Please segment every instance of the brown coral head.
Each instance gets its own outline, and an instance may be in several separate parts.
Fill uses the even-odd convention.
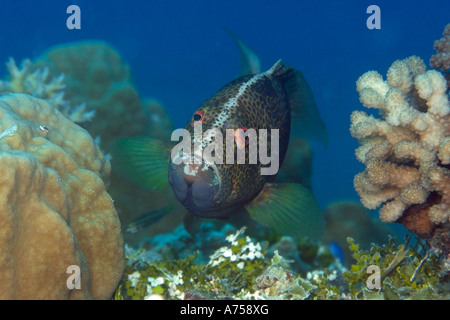
[[[432,206],[441,202],[442,196],[436,192],[432,192],[424,203],[420,204],[416,204],[411,206],[405,210],[403,214],[396,222],[404,225],[410,232],[415,234],[422,238],[429,238],[432,234],[435,228],[435,224],[431,221],[428,215],[428,211]]]
[[[446,223],[438,226],[431,237],[426,240],[431,249],[439,255],[443,256],[447,256],[447,260],[450,253],[450,223]]]

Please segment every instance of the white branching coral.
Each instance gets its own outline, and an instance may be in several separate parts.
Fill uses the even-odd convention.
[[[245,264],[245,260],[263,259],[264,255],[262,251],[262,246],[258,243],[253,243],[250,237],[246,236],[245,239],[242,236],[246,229],[247,228],[243,227],[234,234],[227,236],[226,240],[230,243],[230,247],[226,246],[222,247],[215,251],[213,255],[210,256],[210,261],[208,262],[208,266],[214,267],[219,265],[227,261],[236,262],[240,262],[236,265],[239,269],[243,269]]]
[[[398,222],[404,224],[410,231],[423,237],[430,238],[437,229],[447,228],[450,220],[450,142],[450,108],[446,80],[440,72],[426,69],[425,65],[419,57],[413,56],[406,59],[394,62],[387,72],[387,82],[377,71],[370,71],[362,75],[356,83],[361,102],[365,107],[378,109],[380,116],[376,117],[361,111],[354,111],[351,116],[351,135],[358,139],[360,146],[355,152],[357,159],[366,165],[366,171],[355,175],[354,184],[364,206],[372,210],[380,206],[380,219],[385,222]]]
[[[169,284],[168,285],[168,292],[171,297],[179,299],[183,299],[184,298],[184,294],[185,293],[180,290],[179,286],[183,285],[183,274],[182,270],[178,270],[177,274],[175,275],[167,275]]]
[[[309,281],[297,275],[292,274],[289,270],[289,261],[279,255],[277,250],[275,250],[271,263],[255,281],[255,285],[253,286],[256,291],[252,293],[241,291],[240,296],[241,299],[255,299],[259,300],[274,299],[289,299],[302,300],[308,298],[312,290],[318,288]]]
[[[20,69],[16,64],[13,58],[10,58],[6,65],[9,73],[9,79],[4,81],[0,81],[0,92],[9,93],[26,93],[32,96],[43,99],[53,105],[69,119],[76,123],[80,123],[92,120],[95,116],[95,110],[86,110],[86,104],[82,103],[72,107],[68,101],[64,100],[65,92],[64,75],[61,73],[58,77],[49,78],[49,71],[47,67],[35,69],[29,59],[22,61]]]
[[[131,287],[133,288],[136,287],[137,283],[139,282],[140,276],[141,276],[139,271],[136,271],[129,275],[128,274],[128,279],[131,283]]]

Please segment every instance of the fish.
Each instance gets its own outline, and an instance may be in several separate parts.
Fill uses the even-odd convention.
[[[173,205],[169,205],[158,209],[156,210],[152,210],[141,215],[128,224],[126,231],[130,233],[135,233],[147,227],[148,226],[153,224],[160,220],[163,217],[169,213],[173,210]]]
[[[185,154],[171,146],[167,146],[160,140],[149,137],[134,137],[119,139],[113,151],[113,157],[123,173],[146,189],[161,190],[169,186],[177,199],[186,208],[185,227],[189,232],[197,218],[227,220],[234,216],[246,214],[261,224],[273,228],[281,234],[319,238],[324,229],[324,218],[314,194],[307,188],[297,183],[275,183],[277,170],[264,175],[262,170],[267,169],[267,163],[249,161],[256,150],[261,151],[261,146],[266,146],[266,152],[281,165],[288,149],[290,136],[294,134],[316,139],[326,145],[327,141],[326,127],[321,117],[310,88],[301,72],[279,60],[265,71],[261,72],[259,59],[236,35],[232,34],[242,55],[251,55],[241,59],[242,65],[251,62],[251,66],[241,66],[241,74],[200,105],[188,120],[184,129],[189,135],[189,144],[194,144],[194,152]],[[200,150],[209,150],[214,161],[206,161],[195,152],[201,146]],[[239,150],[245,150],[245,163],[236,163],[234,155],[239,154]],[[250,128],[258,133],[265,132],[266,139],[252,139]],[[227,158],[226,154],[215,150],[232,150],[233,158]],[[230,138],[226,133],[235,132],[231,137],[231,148],[226,149]],[[218,139],[218,135],[227,136],[227,139]],[[253,144],[260,148],[250,149]]]
[[[328,246],[330,251],[335,258],[339,260],[339,262],[343,265],[345,265],[345,255],[343,250],[341,246],[335,241],[331,241]]]

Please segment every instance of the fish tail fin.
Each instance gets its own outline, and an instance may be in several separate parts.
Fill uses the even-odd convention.
[[[241,54],[241,68],[240,72],[239,77],[249,75],[260,73],[262,69],[261,67],[261,63],[260,59],[256,53],[251,49],[235,34],[227,28],[223,27],[226,32],[230,34],[235,41],[238,47]]]
[[[273,227],[278,233],[300,237],[307,236],[314,239],[320,238],[323,233],[325,224],[323,215],[317,202],[313,194],[306,188],[299,184],[291,183],[267,183],[255,199],[245,207],[250,216],[263,225]]]
[[[115,144],[112,151],[112,166],[116,165],[119,172],[126,176],[145,189],[154,190],[161,190],[168,185],[168,168],[170,157],[170,148],[158,139],[146,137],[132,137],[128,138],[119,139]]]
[[[173,210],[173,206],[169,204],[169,206],[147,212],[143,214],[129,224],[126,230],[127,232],[131,233],[135,233],[157,222],[163,217],[168,214]]]
[[[308,139],[315,139],[317,140],[326,146],[328,142],[328,136],[325,124],[321,117],[315,101],[313,93],[304,76],[301,72],[278,62],[271,68],[274,68],[272,75],[278,79],[283,83],[288,96],[291,109],[291,134],[293,134]]]

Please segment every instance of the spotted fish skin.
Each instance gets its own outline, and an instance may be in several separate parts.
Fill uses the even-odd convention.
[[[271,129],[279,129],[279,162],[280,166],[285,156],[289,140],[291,121],[291,109],[288,95],[283,84],[294,75],[294,70],[277,62],[271,69],[262,73],[241,77],[227,84],[212,97],[204,102],[195,112],[203,114],[202,124],[203,138],[203,148],[216,141],[212,136],[205,135],[206,130],[214,128],[220,130],[224,138],[223,145],[224,155],[223,164],[215,164],[214,169],[219,179],[219,191],[214,197],[215,206],[204,210],[198,210],[191,205],[186,206],[188,210],[200,216],[225,216],[241,207],[252,200],[261,190],[265,183],[273,181],[276,175],[261,175],[261,163],[249,164],[248,146],[246,149],[246,164],[226,164],[225,158],[226,142],[226,129],[253,128],[258,134],[260,129],[267,129],[268,156],[271,154]],[[193,120],[191,119],[187,124],[185,128],[194,136]],[[236,156],[237,148],[234,144],[234,153]]]
[[[190,134],[190,138],[185,131],[181,134],[183,141],[173,148],[152,137],[132,137],[119,140],[113,151],[113,157],[121,171],[141,186],[153,190],[161,190],[170,185],[175,196],[187,210],[184,221],[185,228],[192,236],[196,234],[201,221],[198,217],[226,220],[233,215],[242,214],[280,233],[296,237],[305,235],[319,240],[325,224],[322,212],[315,197],[310,190],[298,183],[274,183],[276,175],[263,175],[261,170],[270,167],[271,174],[281,167],[288,147],[290,135],[319,141],[326,145],[328,138],[325,124],[321,118],[311,89],[302,73],[277,61],[268,71],[260,73],[260,60],[240,39],[233,35],[243,56],[241,60],[241,72],[256,72],[251,75],[244,75],[227,84],[197,109],[185,127]],[[250,164],[249,158],[254,160],[252,137],[247,140],[239,129],[255,129],[257,145],[262,128],[267,131],[266,146],[262,148],[269,160],[269,164],[261,165],[260,145],[256,146],[256,164]],[[168,210],[163,208],[149,213],[144,221],[153,221]],[[235,164],[227,164],[227,149],[230,145],[233,149]],[[238,151],[245,151],[245,164],[236,163]],[[278,129],[278,154],[270,141]],[[216,142],[215,135],[219,132],[223,135],[222,147],[218,134]],[[185,153],[183,148],[189,148],[195,153]],[[213,163],[204,155],[215,157]],[[220,150],[224,151],[222,161],[220,157]],[[202,155],[202,161],[196,161]]]

